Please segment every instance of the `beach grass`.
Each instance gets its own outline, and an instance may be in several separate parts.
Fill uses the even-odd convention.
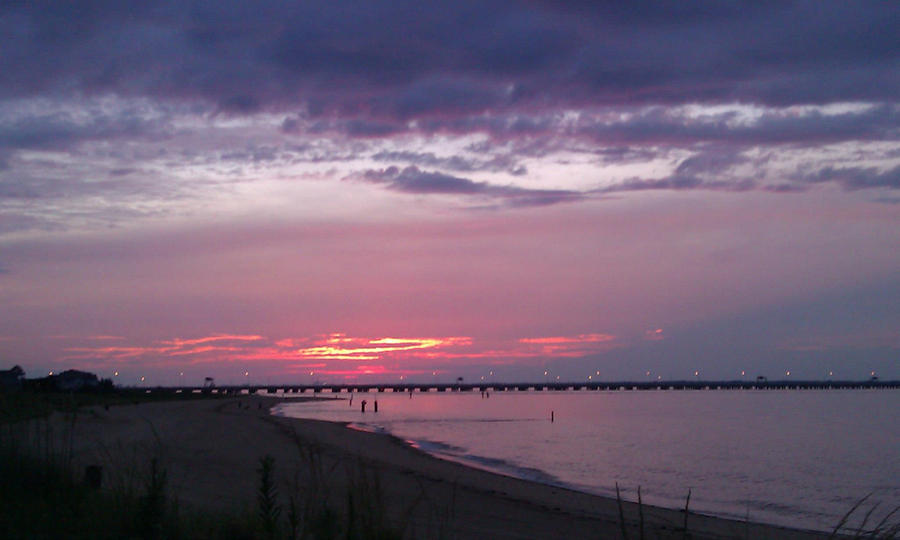
[[[159,400],[149,395],[29,395],[23,392],[16,396],[4,395],[5,403],[14,403],[19,408],[5,415],[0,430],[0,538],[211,538],[282,539],[321,538],[329,539],[464,538],[459,532],[463,511],[456,508],[457,489],[471,497],[472,487],[457,484],[457,476],[447,477],[439,489],[431,476],[411,476],[420,488],[408,491],[402,500],[387,495],[382,474],[389,474],[396,494],[397,471],[391,473],[371,460],[343,449],[325,449],[309,436],[316,426],[277,420],[239,398],[223,404],[157,404],[145,410],[128,404]],[[127,456],[125,448],[108,444],[103,450],[116,457],[121,468],[101,490],[91,479],[83,462],[73,458],[73,434],[77,428],[109,425],[102,407],[121,405],[119,421],[127,417],[152,433],[157,442],[164,437],[144,417],[153,417],[153,411],[205,411],[199,418],[218,418],[225,426],[239,420],[254,430],[266,427],[286,436],[277,459],[264,451],[240,453],[247,479],[255,477],[238,495],[247,504],[226,509],[185,504],[176,476],[167,468],[173,461],[161,450]],[[690,494],[681,512],[668,510],[666,526],[660,527],[659,511],[644,506],[639,488],[637,502],[611,501],[617,512],[608,516],[599,538],[707,538],[708,520],[690,511]],[[835,528],[831,538],[898,539],[897,509],[883,516],[865,499],[851,509]],[[746,532],[734,538],[755,538],[753,531],[769,531],[748,522]],[[175,396],[181,399],[202,399],[202,396]],[[81,409],[81,404],[94,405],[93,409]],[[517,519],[530,520],[525,512]]]
[[[250,539],[273,540],[311,538],[317,539],[386,540],[403,538],[403,528],[386,521],[383,495],[378,474],[360,463],[349,471],[344,505],[335,504],[327,478],[332,471],[325,470],[319,453],[315,448],[297,445],[305,475],[294,470],[293,481],[286,481],[272,456],[263,456],[259,461],[256,493],[247,493],[247,501],[256,501],[255,509],[249,505],[242,511],[225,512],[187,507],[179,502],[178,493],[168,481],[168,472],[156,456],[143,466],[136,464],[127,473],[128,481],[100,489],[98,476],[94,481],[88,467],[83,475],[73,466],[71,436],[83,405],[121,405],[155,399],[138,394],[114,396],[15,393],[3,394],[4,404],[9,404],[0,423],[0,538],[31,538]],[[52,413],[62,414],[62,432],[47,419]],[[278,488],[279,484],[291,486],[285,498]]]

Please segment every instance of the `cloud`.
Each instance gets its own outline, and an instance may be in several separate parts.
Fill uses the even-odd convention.
[[[62,150],[69,149],[85,141],[105,141],[140,137],[149,138],[166,137],[168,130],[166,123],[158,119],[147,119],[136,116],[131,111],[121,111],[115,115],[100,113],[92,114],[88,112],[86,119],[83,112],[77,115],[71,112],[58,111],[53,113],[17,114],[17,118],[10,118],[6,115],[0,115],[0,119],[7,121],[0,122],[0,151],[31,149],[40,150]]]
[[[329,335],[315,341],[309,345],[299,349],[295,352],[300,358],[314,360],[378,360],[398,354],[406,354],[412,351],[424,351],[428,355],[430,350],[472,345],[472,340],[468,337],[413,338],[353,338],[339,333]]]
[[[333,333],[273,340],[263,336],[234,334],[217,334],[195,338],[159,340],[145,344],[134,344],[117,336],[55,336],[62,340],[89,343],[62,347],[62,360],[95,369],[108,370],[182,369],[225,363],[242,365],[241,371],[257,375],[267,372],[319,377],[358,378],[370,381],[387,376],[431,375],[457,373],[473,362],[486,362],[491,366],[502,365],[511,361],[544,361],[556,358],[574,359],[590,357],[623,347],[614,335],[602,333],[521,338],[488,344],[465,336],[422,337],[369,337]]]
[[[622,345],[616,341],[616,336],[610,334],[595,333],[591,334],[582,334],[571,336],[558,336],[523,338],[517,341],[528,347],[520,353],[527,355],[541,355],[550,358],[557,357],[579,357],[620,347]]]
[[[660,107],[655,107],[639,110],[625,118],[608,119],[588,116],[578,122],[576,133],[595,142],[613,145],[671,145],[687,147],[700,143],[730,144],[740,146],[796,144],[814,145],[847,140],[878,140],[897,137],[900,114],[897,107],[886,105],[839,113],[826,114],[821,111],[766,110],[749,118],[740,118],[738,109],[724,113],[690,116],[680,110]]]
[[[812,185],[833,182],[849,191],[875,188],[900,189],[900,165],[886,170],[873,167],[828,167],[812,173],[796,173],[788,176],[791,181],[771,183],[759,181],[734,171],[735,167],[748,163],[758,165],[742,154],[720,150],[713,150],[696,154],[682,161],[669,176],[651,179],[633,178],[598,189],[598,193],[656,190],[705,190],[738,192],[754,190],[785,194],[806,192]]]
[[[513,157],[509,155],[497,155],[485,160],[473,159],[455,155],[440,157],[431,152],[419,152],[400,150],[396,151],[380,151],[372,156],[373,160],[391,162],[404,161],[413,165],[429,167],[462,172],[473,172],[480,171],[501,172],[505,171],[516,176],[520,176],[527,173],[527,169],[515,162]]]
[[[744,180],[739,182],[708,180],[702,179],[696,176],[675,174],[671,176],[657,179],[644,179],[632,178],[618,184],[596,190],[600,193],[610,193],[634,191],[667,190],[685,191],[691,190],[729,191],[733,192],[748,191],[756,188],[757,184],[751,180]]]
[[[803,177],[806,181],[814,183],[835,181],[848,190],[854,190],[870,188],[881,188],[900,189],[900,166],[887,170],[881,170],[871,167],[828,167],[816,173]]]
[[[367,170],[360,177],[367,182],[386,185],[389,190],[412,194],[432,194],[478,196],[499,200],[506,206],[516,207],[541,206],[577,201],[586,198],[585,194],[578,191],[533,189],[511,186],[494,185],[486,182],[479,182],[438,172],[423,171],[413,165],[402,169],[395,167],[379,170]]]
[[[260,0],[252,5],[228,0],[188,5],[180,3],[123,6],[100,0],[74,8],[57,2],[6,3],[0,22],[0,96],[51,95],[60,92],[154,96],[162,99],[203,100],[226,112],[240,113],[295,107],[300,99],[314,115],[365,110],[402,117],[480,111],[522,106],[578,106],[588,103],[754,102],[775,105],[845,101],[893,101],[900,92],[895,13],[889,3],[844,4],[839,2],[741,3],[700,2],[687,6],[653,3],[623,6],[609,4],[533,2],[490,6],[479,2],[423,3],[400,0],[387,3],[338,5],[324,1],[293,3]]]
[[[895,36],[896,16],[890,4],[845,5],[838,2],[639,4],[524,2],[497,5],[465,0],[449,4],[396,0],[382,3],[280,2],[275,0],[119,5],[109,0],[97,0],[76,5],[41,1],[4,3],[0,14],[0,234],[25,230],[103,227],[152,216],[198,212],[182,201],[220,202],[228,194],[253,194],[242,201],[274,200],[270,183],[303,179],[341,179],[355,170],[397,165],[364,173],[362,178],[396,192],[467,197],[492,208],[554,205],[618,191],[691,190],[798,192],[822,182],[837,182],[849,190],[897,187],[885,158],[900,136],[900,55]],[[760,175],[737,170],[758,164],[749,157],[767,152],[789,153],[843,144],[844,159],[806,158],[792,168],[820,172],[800,178],[760,166]],[[869,144],[882,154],[853,158],[856,148]],[[609,173],[605,168],[638,163],[644,170]],[[520,176],[532,180],[561,189],[532,189]],[[605,187],[585,191],[585,177]]]

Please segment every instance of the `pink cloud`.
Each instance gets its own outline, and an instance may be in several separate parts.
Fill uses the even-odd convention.
[[[230,334],[217,334],[188,339],[165,339],[146,346],[82,346],[66,348],[66,360],[79,360],[94,366],[134,364],[162,367],[177,365],[194,366],[229,363],[258,364],[266,366],[267,372],[302,374],[310,371],[329,376],[387,376],[423,374],[445,372],[447,362],[460,367],[458,362],[487,361],[493,365],[502,365],[525,359],[572,358],[594,354],[621,346],[611,334],[598,333],[563,336],[532,337],[491,343],[476,342],[475,338],[464,336],[428,337],[359,337],[337,332],[315,336],[284,338],[272,340],[260,335]]]

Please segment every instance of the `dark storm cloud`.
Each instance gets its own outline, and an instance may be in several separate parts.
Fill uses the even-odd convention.
[[[14,0],[0,3],[0,197],[9,201],[44,200],[64,209],[77,196],[102,198],[96,212],[143,211],[140,201],[167,201],[201,192],[205,175],[249,179],[249,171],[291,163],[328,163],[365,158],[406,167],[380,178],[386,188],[409,193],[451,193],[491,199],[504,206],[552,204],[587,197],[586,193],[507,186],[458,178],[479,172],[525,175],[525,159],[547,158],[560,166],[576,152],[600,164],[659,161],[695,154],[665,178],[636,178],[597,191],[680,189],[802,191],[819,182],[836,182],[848,189],[897,187],[896,175],[845,159],[811,167],[803,178],[785,177],[776,184],[734,174],[740,156],[760,147],[798,148],[845,142],[895,142],[900,136],[900,12],[891,3],[791,2],[522,2],[313,1],[303,2],[216,0],[157,2]],[[403,144],[411,138],[485,134],[461,154],[440,156]],[[9,226],[22,227],[41,212],[5,206],[20,215]],[[32,149],[69,152],[55,161],[28,154]],[[184,146],[122,144],[171,137]],[[782,106],[838,103],[864,105],[829,109]],[[313,146],[290,151],[283,139]],[[149,146],[171,157],[146,155]],[[177,169],[195,165],[189,176]]]
[[[0,13],[0,96],[18,96],[107,93],[204,100],[231,114],[304,106],[310,114],[364,114],[369,116],[410,117],[437,114],[463,114],[514,107],[542,108],[624,103],[749,102],[781,105],[841,101],[894,101],[900,93],[900,14],[892,3],[791,2],[787,3],[732,2],[660,3],[518,3],[324,2],[149,2],[6,2]]]
[[[434,194],[480,196],[500,200],[503,205],[512,207],[543,206],[585,199],[585,194],[575,191],[534,189],[497,185],[485,182],[478,182],[437,172],[427,172],[412,166],[401,169],[392,166],[382,170],[369,170],[360,175],[364,181],[385,185],[390,190],[412,194]]]

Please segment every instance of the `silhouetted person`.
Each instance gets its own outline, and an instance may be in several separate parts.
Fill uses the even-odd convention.
[[[366,400],[362,400],[361,405],[361,412],[363,412],[364,413],[366,408],[367,402]]]
[[[374,402],[374,412],[377,413],[378,411],[378,402],[376,399]]]

